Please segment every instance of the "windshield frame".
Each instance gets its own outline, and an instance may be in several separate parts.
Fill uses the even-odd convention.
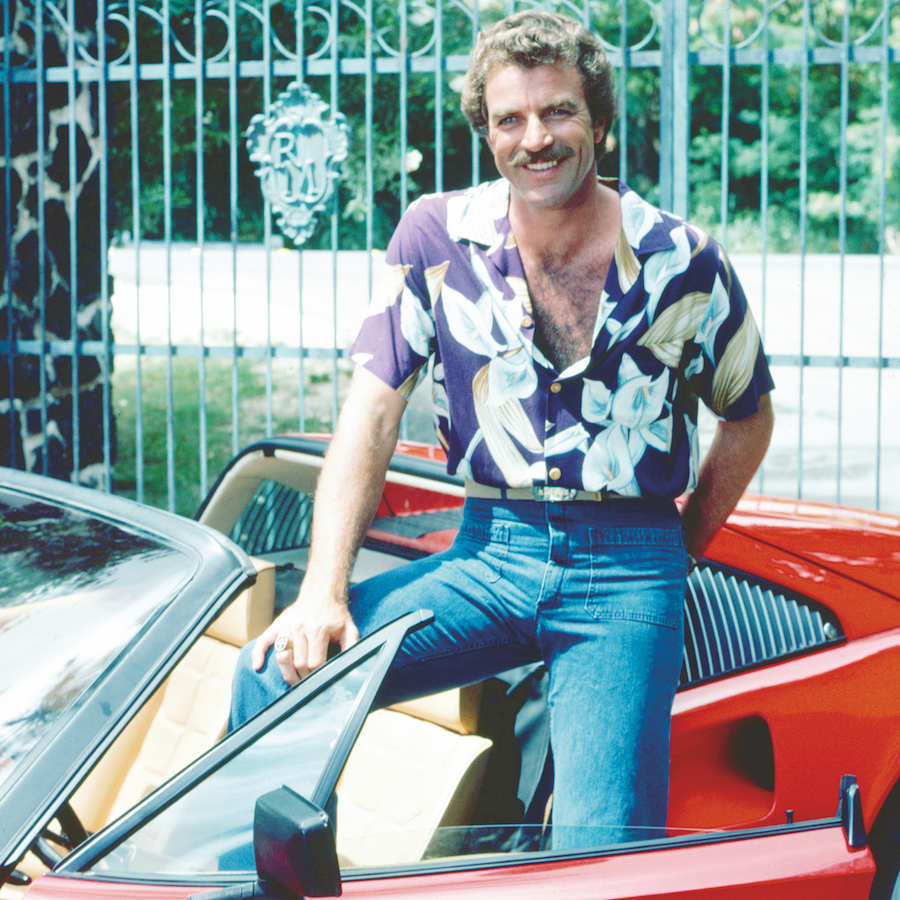
[[[236,594],[255,580],[256,570],[248,556],[224,536],[184,518],[121,498],[50,478],[0,467],[0,485],[30,501],[66,508],[74,512],[99,519],[177,550],[195,562],[189,577],[138,632],[134,640],[113,660],[101,678],[89,687],[82,703],[53,727],[47,739],[31,750],[0,791],[4,817],[0,828],[0,884],[58,807],[66,800],[129,721],[132,714],[156,690],[186,650]]]

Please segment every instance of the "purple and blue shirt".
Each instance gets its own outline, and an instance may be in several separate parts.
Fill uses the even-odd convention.
[[[448,470],[484,484],[502,487],[550,485],[634,496],[673,498],[695,487],[699,462],[697,426],[698,398],[721,419],[738,420],[754,414],[773,384],[754,319],[740,285],[722,248],[701,230],[649,204],[620,182],[622,229],[601,297],[590,355],[559,372],[535,343],[534,311],[508,216],[509,184],[503,179],[465,190],[421,197],[407,210],[391,239],[370,308],[350,351],[352,359],[407,396],[427,370],[432,378],[436,435],[448,454]]]

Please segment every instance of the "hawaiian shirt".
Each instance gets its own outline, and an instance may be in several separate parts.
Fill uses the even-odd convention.
[[[350,351],[351,358],[407,397],[426,370],[432,375],[436,435],[448,454],[448,470],[486,485],[517,487],[548,484],[591,491],[610,490],[624,495],[673,498],[695,486],[699,461],[697,418],[698,397],[720,418],[734,420],[750,416],[773,385],[759,335],[740,285],[722,248],[703,231],[649,204],[620,181],[622,229],[601,297],[590,355],[559,372],[535,343],[535,320],[525,274],[508,218],[509,184],[503,179],[468,189],[421,197],[408,209],[391,239],[370,307]]]

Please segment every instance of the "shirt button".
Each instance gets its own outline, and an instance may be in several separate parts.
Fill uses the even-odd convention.
[[[529,315],[524,315],[521,321],[521,328],[530,328],[534,325],[533,320]]]
[[[555,394],[559,394],[562,389],[561,383],[557,382],[553,382],[550,386],[550,391]]]
[[[557,481],[561,478],[562,474],[561,470],[557,467],[553,467],[549,469],[548,474],[549,479],[553,481]]]

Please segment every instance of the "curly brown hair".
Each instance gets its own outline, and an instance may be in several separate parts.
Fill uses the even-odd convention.
[[[461,97],[461,109],[473,129],[482,136],[488,134],[488,121],[485,100],[485,87],[489,73],[494,66],[513,64],[527,69],[541,65],[565,64],[573,66],[580,72],[586,100],[593,123],[604,123],[604,132],[597,145],[598,157],[604,152],[607,135],[616,112],[615,81],[614,71],[598,38],[577,21],[564,15],[536,10],[529,10],[510,15],[480,33],[466,77]]]

